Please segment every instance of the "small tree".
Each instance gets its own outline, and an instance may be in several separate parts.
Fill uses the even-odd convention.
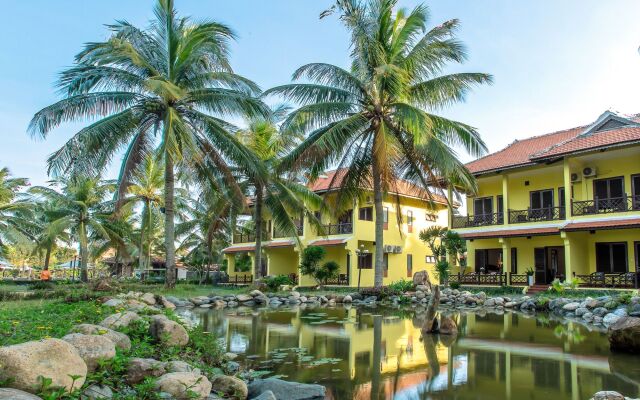
[[[337,276],[339,266],[336,262],[332,261],[327,262],[321,265],[320,263],[324,258],[326,254],[326,250],[322,247],[318,246],[310,246],[304,249],[300,266],[300,274],[311,276],[320,286],[329,279]]]
[[[444,260],[438,260],[435,266],[435,274],[438,279],[442,285],[447,286],[451,270],[451,266],[448,261]]]
[[[460,236],[457,232],[448,230],[445,234],[442,242],[445,248],[446,252],[449,256],[449,261],[452,266],[455,266],[456,262],[460,262],[461,272],[466,266],[466,261],[464,258],[464,254],[467,250],[466,245],[466,240]]]
[[[423,230],[419,234],[419,239],[427,244],[433,255],[437,260],[441,260],[445,256],[446,252],[445,241],[444,239],[448,231],[447,227],[436,226],[432,226],[428,228]]]

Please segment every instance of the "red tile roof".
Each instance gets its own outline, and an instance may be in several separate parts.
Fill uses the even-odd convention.
[[[290,240],[288,241],[282,241],[270,242],[265,244],[264,247],[270,248],[287,247],[293,246],[295,245],[294,241]]]
[[[640,227],[640,218],[631,218],[633,219],[616,220],[596,221],[592,221],[576,222],[570,223],[564,226],[563,230],[568,231],[597,230],[600,229],[616,229],[618,228],[623,229],[636,228]]]
[[[233,247],[233,246],[223,249],[222,252],[226,254],[242,252],[255,251],[255,246],[253,245],[251,246],[243,246]]]
[[[460,236],[466,239],[474,239],[495,238],[516,237],[537,236],[552,235],[559,234],[559,229],[554,227],[555,228],[531,228],[508,230],[502,230],[487,232],[480,232],[466,233],[460,232]]]
[[[505,169],[531,165],[544,160],[553,159],[568,154],[620,145],[625,145],[633,143],[640,143],[640,127],[627,125],[611,129],[596,130],[591,132],[585,132],[588,128],[600,125],[592,124],[573,128],[515,141],[505,148],[501,150],[466,164],[467,168],[474,174],[479,174],[499,171]],[[624,121],[624,119],[612,113],[608,112],[599,118],[616,118]],[[638,115],[629,117],[629,121],[638,122]]]
[[[439,194],[430,193],[416,185],[405,180],[398,180],[395,188],[391,188],[391,192],[403,196],[419,198],[425,200],[431,199],[433,202],[446,205],[447,203],[446,197]],[[345,168],[326,172],[325,175],[320,177],[313,182],[309,182],[307,186],[313,191],[318,193],[335,190],[339,189],[348,169]],[[367,183],[363,183],[363,188],[371,188],[371,184]]]
[[[350,239],[348,238],[343,238],[339,239],[321,239],[312,241],[308,244],[318,246],[332,246],[344,244]]]

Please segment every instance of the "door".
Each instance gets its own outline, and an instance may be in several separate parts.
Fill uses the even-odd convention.
[[[504,218],[504,205],[503,196],[498,194],[497,199],[497,209],[498,217],[497,215],[498,223],[503,223]]]
[[[547,263],[548,269],[547,284],[556,279],[566,280],[565,270],[564,253],[564,247],[560,246],[555,246],[553,247],[547,247]]]
[[[623,242],[613,242],[609,243],[596,243],[596,268],[597,272],[612,273],[621,273],[628,272],[627,255],[627,243]]]
[[[548,283],[547,280],[547,265],[546,248],[534,248],[535,278],[535,284],[543,285]]]
[[[594,196],[595,206],[597,210],[620,210],[626,208],[626,202],[624,198],[625,194],[624,189],[624,181],[623,177],[612,178],[595,180],[593,184],[594,186],[593,190]]]
[[[474,219],[476,224],[491,223],[492,220],[491,215],[493,212],[493,201],[492,197],[487,197],[483,198],[474,199]]]
[[[553,214],[553,208],[554,204],[553,199],[553,189],[549,189],[545,190],[534,191],[530,192],[530,208],[529,215],[530,219],[551,219]]]
[[[632,202],[632,206],[634,210],[636,210],[640,209],[640,174],[636,175],[631,176],[632,185],[632,195],[633,197]]]
[[[565,207],[566,203],[565,194],[565,189],[564,187],[560,187],[559,189],[558,187],[558,202],[560,209],[560,213],[559,214],[561,219],[565,219]]]

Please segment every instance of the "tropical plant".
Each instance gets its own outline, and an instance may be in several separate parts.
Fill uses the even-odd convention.
[[[533,276],[535,274],[535,270],[532,268],[528,268],[525,272],[526,275],[529,276]]]
[[[435,265],[435,275],[441,284],[446,286],[451,272],[451,266],[449,262],[445,260],[438,260]]]
[[[446,252],[449,256],[449,260],[452,265],[455,265],[456,262],[460,262],[461,268],[464,268],[465,261],[464,255],[467,250],[466,245],[466,240],[460,236],[456,231],[447,230],[444,236],[443,240],[443,244],[445,248]]]
[[[106,207],[104,203],[107,196],[112,193],[115,188],[115,184],[110,182],[104,182],[97,178],[82,176],[71,176],[73,177],[53,181],[52,186],[60,188],[60,192],[51,187],[37,186],[31,188],[29,192],[41,200],[55,203],[55,210],[50,217],[51,221],[47,228],[52,236],[59,237],[68,231],[79,245],[80,267],[80,277],[83,282],[88,282],[87,270],[89,258],[89,236],[99,237],[110,241],[116,234],[110,225],[111,210]]]
[[[260,90],[253,82],[233,73],[228,61],[229,41],[236,36],[228,26],[212,21],[194,21],[177,15],[172,0],[158,0],[154,9],[154,19],[145,31],[125,21],[118,21],[108,26],[112,35],[104,42],[89,43],[75,58],[75,65],[62,72],[58,85],[65,98],[37,112],[30,123],[29,130],[33,136],[45,137],[54,128],[65,122],[91,120],[98,120],[83,128],[48,159],[48,170],[55,176],[70,172],[80,172],[93,175],[103,170],[113,157],[125,148],[120,171],[118,197],[123,198],[132,175],[145,156],[157,149],[164,162],[164,212],[165,216],[166,284],[170,287],[175,285],[175,258],[174,193],[176,168],[190,171],[189,175],[204,185],[229,186],[237,201],[242,204],[242,196],[228,163],[243,165],[255,163],[253,157],[230,132],[234,128],[222,119],[233,116],[265,114],[266,106],[254,97]]]
[[[26,178],[16,178],[12,177],[10,171],[5,167],[0,170],[0,256],[6,253],[6,245],[26,240],[34,237],[37,227],[33,222],[33,214],[32,205],[30,201],[20,195],[19,191],[30,184]]]
[[[430,226],[430,227],[419,232],[418,236],[420,240],[424,242],[429,248],[433,256],[438,260],[442,259],[446,253],[446,249],[445,240],[448,230],[446,227],[436,226]]]
[[[403,279],[396,281],[395,281],[388,285],[389,288],[393,290],[397,290],[398,292],[405,293],[403,292],[411,291],[415,289],[415,285],[412,280],[408,280]]]
[[[38,228],[35,236],[34,245],[34,253],[40,253],[44,252],[44,262],[43,269],[48,271],[51,257],[60,242],[70,243],[70,236],[65,230],[61,230],[56,227],[54,222],[58,217],[57,207],[55,202],[46,201],[42,202],[38,202],[34,204],[34,211],[36,224]]]
[[[242,253],[240,254],[236,254],[235,258],[234,269],[235,272],[247,272],[251,270],[251,265],[252,261],[251,258],[248,253]]]
[[[283,285],[292,285],[294,284],[290,278],[286,275],[282,275],[270,276],[266,276],[262,278],[262,281],[267,287],[270,291],[276,291]]]
[[[310,209],[319,209],[322,205],[322,198],[278,169],[281,158],[290,152],[301,139],[298,132],[278,129],[278,125],[289,111],[288,107],[281,105],[271,110],[267,116],[254,117],[246,121],[247,128],[237,132],[238,140],[254,153],[261,170],[266,172],[263,176],[253,169],[257,164],[240,166],[242,170],[250,173],[244,178],[251,191],[255,240],[254,273],[256,278],[261,278],[262,243],[265,226],[265,215],[269,215],[276,231],[285,236],[290,236],[298,240],[298,231],[302,226],[305,215],[310,221],[318,223]]]
[[[316,63],[303,66],[294,73],[293,80],[305,79],[311,82],[284,85],[268,90],[267,94],[281,95],[301,105],[283,123],[283,128],[308,133],[307,139],[282,161],[283,169],[308,168],[313,179],[331,165],[346,167],[347,171],[340,183],[339,198],[346,203],[351,201],[364,189],[373,190],[375,210],[375,286],[381,286],[383,281],[383,200],[386,194],[395,191],[399,179],[407,179],[424,188],[438,176],[442,176],[463,186],[474,187],[474,178],[456,156],[452,146],[458,146],[476,157],[487,150],[474,127],[436,115],[432,112],[460,101],[474,85],[491,82],[490,75],[479,73],[440,74],[449,62],[462,63],[466,57],[464,46],[453,37],[459,21],[451,20],[427,31],[428,9],[422,4],[409,12],[403,9],[393,11],[398,0],[339,0],[323,17],[337,11],[351,35],[351,71],[330,64]],[[395,196],[396,208],[400,204]]]

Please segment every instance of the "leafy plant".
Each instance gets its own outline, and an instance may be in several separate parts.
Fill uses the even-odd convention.
[[[439,279],[440,283],[446,285],[451,271],[451,266],[448,261],[444,260],[439,260],[435,265],[435,276]]]
[[[449,285],[450,288],[453,289],[459,289],[461,285],[460,284],[459,282],[450,282]]]
[[[320,246],[309,246],[303,250],[301,263],[299,268],[301,274],[311,276],[320,285],[327,281],[326,280],[336,276],[339,270],[339,266],[336,262],[330,261],[322,265],[320,264],[326,254],[326,250]]]
[[[270,291],[277,291],[281,285],[293,285],[292,280],[286,275],[277,275],[275,276],[266,276],[261,279],[266,285]]]
[[[247,272],[251,270],[251,265],[252,261],[251,258],[248,253],[243,253],[235,255],[235,264],[234,268],[235,272]]]
[[[535,274],[535,270],[532,268],[528,268],[525,272],[526,275],[529,276],[533,276]]]
[[[415,289],[415,286],[412,280],[408,280],[400,279],[402,280],[392,282],[392,283],[388,285],[388,286],[390,290],[395,290],[400,292],[404,292],[411,291]]]

